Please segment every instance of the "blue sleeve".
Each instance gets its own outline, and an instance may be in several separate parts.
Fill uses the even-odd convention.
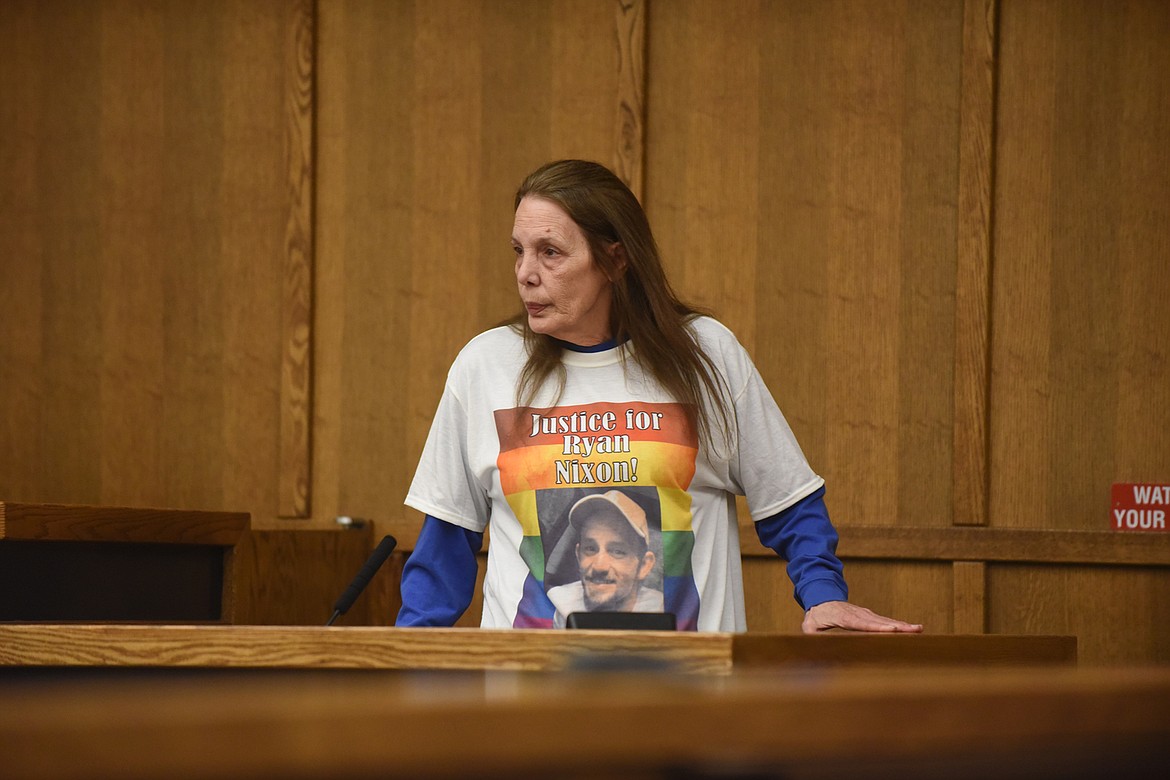
[[[478,569],[476,555],[483,546],[483,533],[477,533],[427,515],[416,544],[403,569],[401,585],[402,606],[394,625],[402,627],[436,626],[443,627],[452,626],[470,605],[474,592]]]
[[[787,571],[794,586],[795,600],[806,610],[822,602],[848,599],[848,589],[843,576],[843,564],[836,555],[838,536],[829,519],[824,500],[825,488],[823,487],[779,513],[755,523],[756,532],[763,545],[772,549],[788,562]]]

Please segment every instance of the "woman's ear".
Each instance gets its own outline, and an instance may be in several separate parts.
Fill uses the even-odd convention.
[[[616,281],[623,276],[628,266],[628,257],[623,245],[619,242],[613,242],[608,249],[614,270],[614,276],[610,281]]]

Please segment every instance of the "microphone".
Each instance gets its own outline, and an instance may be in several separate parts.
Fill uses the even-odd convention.
[[[346,613],[377,571],[395,548],[397,541],[392,535],[386,535],[378,545],[349,585],[334,604],[334,612],[325,625],[330,627],[338,617]]]

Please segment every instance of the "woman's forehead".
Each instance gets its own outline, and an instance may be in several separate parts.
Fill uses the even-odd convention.
[[[513,240],[548,238],[555,240],[569,240],[583,238],[584,234],[580,227],[559,204],[550,200],[533,196],[526,196],[517,208],[514,219]]]

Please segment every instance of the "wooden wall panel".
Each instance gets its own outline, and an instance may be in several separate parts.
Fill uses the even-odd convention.
[[[950,564],[938,562],[895,563],[891,560],[885,561],[845,559],[845,572],[850,588],[850,600],[880,613],[923,624],[928,632],[942,634],[953,632],[952,588],[953,578]],[[799,633],[804,613],[793,598],[793,589],[785,571],[785,562],[774,556],[745,556],[744,563],[745,601],[749,631],[756,632]]]
[[[760,17],[757,3],[731,2],[722,4],[700,3],[650,4],[647,138],[647,187],[645,205],[674,287],[704,305],[718,308],[724,322],[750,346],[754,345],[759,218],[760,86]]]
[[[650,6],[647,139],[647,209],[681,292],[715,311],[749,348],[815,466],[829,481],[828,501],[835,517],[855,523],[929,525],[950,522],[953,330],[956,235],[956,181],[962,22],[962,3],[915,5],[688,2]]]
[[[283,18],[284,58],[281,85],[284,97],[286,185],[285,230],[280,439],[279,513],[282,517],[308,518],[311,511],[312,379],[313,357],[312,320],[313,266],[313,213],[315,186],[314,151],[316,24],[315,3],[310,0],[299,0]]]
[[[92,153],[98,142],[98,70],[77,68],[73,62],[96,62],[100,54],[100,15],[94,6],[56,4],[51,28],[46,22],[44,8],[25,3],[3,6],[2,51],[11,52],[14,67],[2,67],[6,80],[29,79],[30,89],[17,87],[10,95],[27,100],[23,107],[7,98],[0,146],[4,151],[4,243],[3,268],[15,306],[4,310],[0,335],[0,363],[6,379],[12,376],[13,393],[3,392],[6,408],[4,439],[10,443],[0,467],[0,481],[10,474],[22,481],[3,488],[6,499],[37,499],[53,489],[61,501],[95,497],[100,491],[100,415],[97,404],[100,385],[100,299],[90,293],[100,287],[100,162]],[[16,322],[21,317],[35,317],[36,321]]]
[[[0,440],[23,442],[18,454],[5,449],[0,454],[0,475],[6,498],[34,494],[39,486],[43,448],[39,437],[22,432],[41,430],[42,369],[40,365],[45,303],[41,295],[44,242],[38,230],[38,161],[34,139],[44,124],[42,95],[44,75],[32,4],[0,4],[0,32],[3,36],[3,65],[0,69],[0,93],[7,97],[0,101],[0,169]]]
[[[1170,637],[1164,626],[1170,591],[1170,538],[1167,534],[962,527],[928,529],[869,526],[840,526],[840,552],[854,602],[923,624],[927,633],[983,633],[1076,635],[1080,642],[1079,660],[1086,665],[1170,663]],[[800,613],[790,601],[791,586],[781,561],[770,552],[752,547],[751,529],[741,529],[740,538],[745,551],[745,588],[750,630],[798,631]]]
[[[997,0],[964,0],[964,15],[957,216],[958,224],[954,314],[955,324],[953,452],[953,523],[969,525],[987,525],[988,443],[990,338],[991,257],[994,166],[994,130],[997,17]]]
[[[322,4],[319,22],[319,144],[317,333],[320,350],[316,413],[315,515],[323,519],[339,513],[375,518],[408,541],[420,518],[401,505],[452,359],[467,339],[516,312],[517,300],[509,242],[514,191],[525,174],[550,158],[580,156],[615,164],[620,72],[616,3],[455,2],[355,2]]]
[[[1170,291],[1170,48],[1170,5],[1154,0],[867,2],[417,0],[148,2],[0,2],[0,410],[0,499],[248,510],[259,529],[305,529],[307,547],[339,513],[374,519],[373,539],[393,531],[409,549],[419,517],[401,504],[452,357],[468,338],[516,309],[508,238],[515,185],[540,162],[576,155],[613,164],[641,194],[679,290],[729,323],[752,352],[817,470],[826,476],[833,519],[860,532],[841,536],[854,600],[941,631],[1081,633],[1083,660],[1125,663],[1169,658],[1162,552],[1134,563],[1134,544],[1076,547],[1076,560],[996,558],[1015,529],[1106,529],[1111,481],[1165,481],[1170,468],[1169,322],[1160,312]],[[749,619],[754,630],[800,630],[782,561],[759,553],[744,526]],[[370,594],[363,621],[389,622],[404,553],[396,553]],[[281,576],[279,551],[256,565]],[[477,623],[479,596],[462,624]]]
[[[289,410],[299,403],[295,393],[284,395],[290,352],[285,302],[297,295],[288,286],[289,253],[304,253],[299,244],[289,241],[289,220],[303,194],[293,190],[289,180],[289,126],[290,100],[287,72],[299,73],[286,54],[295,44],[288,34],[293,19],[304,15],[304,2],[240,3],[218,25],[223,42],[219,60],[223,73],[219,96],[223,106],[218,135],[223,135],[222,178],[215,202],[220,229],[221,279],[220,300],[208,304],[222,324],[221,384],[209,393],[208,407],[223,406],[222,426],[208,451],[223,450],[216,465],[224,504],[248,508],[261,517],[297,513],[296,480],[282,476],[296,471],[296,461],[286,469],[281,457],[286,440],[281,429]],[[262,510],[255,502],[263,497]]]
[[[1170,590],[1166,567],[1057,567],[999,564],[988,567],[988,632],[995,633],[1076,635],[1079,641],[1078,656],[1081,665],[1126,665],[1170,662],[1170,633],[1165,616],[1170,614]]]
[[[102,222],[98,291],[103,310],[98,334],[120,334],[101,346],[103,372],[117,391],[105,394],[101,403],[103,450],[96,460],[100,464],[102,493],[132,497],[135,502],[155,506],[182,506],[166,496],[167,472],[162,449],[168,438],[159,423],[143,425],[144,420],[163,419],[167,357],[167,293],[161,261],[171,250],[165,235],[168,216],[164,211],[168,188],[163,174],[168,165],[167,96],[165,21],[160,14],[123,14],[116,24],[99,25],[101,49],[94,72],[100,74],[99,115],[93,118],[100,135],[94,149],[102,167],[102,192],[98,198]]]
[[[616,35],[619,51],[619,72],[617,112],[615,119],[615,153],[613,169],[639,199],[643,199],[644,187],[645,64],[646,34],[645,3],[640,0],[620,0],[616,4]]]
[[[233,566],[236,608],[230,622],[243,625],[324,625],[331,616],[334,604],[361,568],[375,543],[369,526],[345,529],[306,529],[289,524],[283,529],[253,530],[245,536],[235,551]],[[378,572],[344,615],[336,619],[335,625],[369,625],[373,622],[371,612],[378,591],[387,587],[397,588],[397,567],[386,565]]]
[[[1157,311],[1170,293],[1170,132],[1170,96],[1164,75],[1170,67],[1170,6],[1161,2],[1129,2],[1116,4],[1004,2],[1002,6],[995,207],[990,522],[1009,527],[1107,529],[1112,482],[1165,481],[1170,471],[1170,451],[1163,432],[1170,429],[1170,320]]]
[[[294,4],[281,2],[111,3],[4,3],[0,16],[6,114],[0,125],[4,300],[0,318],[0,365],[3,371],[0,492],[5,498],[56,502],[239,510],[270,517],[277,513],[282,278],[288,191],[284,151],[283,72],[286,22]]]
[[[514,314],[518,304],[509,245],[514,193],[524,175],[547,160],[574,155],[617,165],[621,103],[630,106],[629,70],[640,62],[636,24],[642,4],[558,0],[554,2],[380,1],[321,4],[319,11],[318,87],[319,95],[315,338],[318,347],[314,433],[314,525],[340,514],[370,518],[410,548],[422,517],[402,504],[453,357],[472,336]],[[398,594],[384,593],[375,621],[392,618]],[[627,161],[640,142],[625,150]]]
[[[987,564],[981,561],[956,561],[952,566],[953,580],[953,628],[956,633],[967,634],[981,634],[987,631],[987,606],[986,602],[987,584]]]
[[[753,632],[768,631],[793,634],[800,633],[804,613],[793,597],[793,588],[785,570],[785,562],[777,557],[744,557],[743,564],[745,603],[748,629]]]
[[[160,203],[169,257],[186,261],[155,265],[168,313],[163,335],[164,352],[170,357],[163,364],[162,442],[159,451],[166,493],[177,507],[204,506],[219,498],[221,473],[219,440],[224,431],[224,343],[226,323],[219,317],[226,290],[219,219],[219,195],[225,182],[222,91],[225,86],[219,63],[224,55],[215,14],[192,14],[193,18],[160,18],[164,45],[172,55],[163,59],[163,141],[170,148],[187,147],[186,155],[167,154],[161,167],[162,191],[173,194]]]
[[[896,558],[885,561],[852,559],[843,552],[846,574],[850,589],[850,600],[882,614],[921,624],[931,633],[945,634],[955,632],[953,597],[955,582],[953,566],[947,563],[927,562],[898,562]]]
[[[314,322],[315,376],[313,493],[315,510],[321,514],[359,513],[340,500],[348,485],[363,486],[372,493],[385,492],[385,481],[401,480],[397,451],[406,439],[406,414],[392,412],[394,395],[404,393],[412,382],[404,358],[409,337],[409,285],[403,278],[403,268],[389,260],[391,252],[403,253],[409,237],[410,181],[410,110],[405,97],[411,91],[412,7],[405,3],[328,4],[318,10],[317,231]],[[387,463],[372,456],[376,452],[397,453]],[[366,511],[382,511],[377,502],[370,500]],[[355,364],[364,376],[353,378]]]

